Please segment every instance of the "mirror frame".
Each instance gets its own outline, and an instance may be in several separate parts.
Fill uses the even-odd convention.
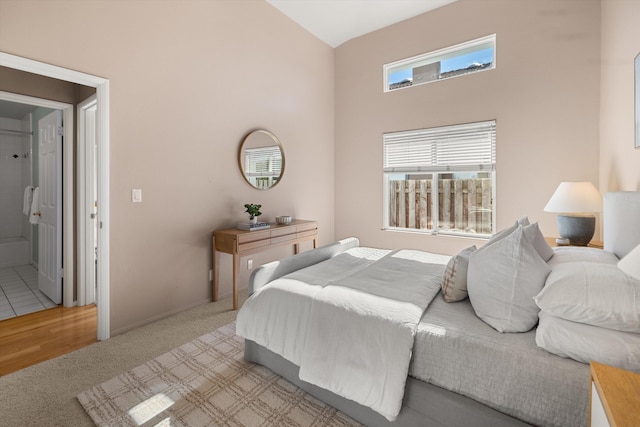
[[[268,190],[273,188],[281,182],[285,169],[285,156],[283,146],[279,139],[271,132],[265,129],[255,129],[248,133],[242,140],[238,153],[238,166],[244,180],[253,188],[259,190]],[[277,181],[272,185],[266,188],[257,187],[249,181],[243,166],[243,152],[246,144],[250,137],[257,134],[264,134],[271,138],[278,147],[280,151],[282,162],[280,174]]]

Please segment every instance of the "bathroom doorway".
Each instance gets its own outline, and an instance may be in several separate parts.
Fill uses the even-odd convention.
[[[97,170],[97,236],[97,276],[96,299],[98,323],[97,332],[97,340],[104,340],[110,338],[109,255],[109,84],[108,79],[5,53],[0,51],[0,69],[4,68],[57,80],[81,85],[95,89],[97,103],[96,124]],[[75,231],[84,225],[74,215],[73,197],[64,197],[64,212],[71,213],[63,217],[63,263],[66,278],[73,277],[76,269],[76,255],[74,241],[77,237]],[[64,132],[63,164],[64,162],[63,190],[64,194],[73,194],[75,183],[84,180],[84,176],[73,174],[74,150],[73,143],[73,128],[66,126]],[[63,303],[66,307],[74,304],[73,285],[74,280],[64,281]],[[64,122],[74,123],[73,109],[64,109]],[[82,277],[77,280],[81,287]]]
[[[62,203],[62,118],[64,109],[73,111],[73,105],[58,103],[41,106],[15,101],[28,101],[18,96],[3,94],[0,99],[0,205],[0,320],[23,315],[53,307],[62,302],[62,235],[61,231]]]

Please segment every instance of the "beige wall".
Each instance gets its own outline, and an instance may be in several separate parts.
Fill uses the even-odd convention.
[[[502,229],[524,214],[539,222],[545,235],[556,236],[556,216],[542,210],[560,181],[591,181],[598,184],[598,160],[600,52],[600,2],[596,0],[461,0],[437,10],[350,41],[336,49],[336,197],[336,239],[351,235],[359,236],[364,244],[382,247],[411,247],[444,253],[453,253],[475,242],[465,239],[382,231],[382,133],[493,119],[497,122],[497,226]],[[383,94],[382,70],[383,64],[492,34],[497,33],[497,69]]]
[[[248,1],[14,1],[0,0],[0,51],[107,78],[110,82],[111,328],[113,334],[208,300],[212,294],[208,274],[211,264],[211,230],[231,226],[245,218],[243,203],[261,203],[266,220],[285,214],[319,221],[321,244],[334,239],[333,172],[334,62],[333,51],[262,0]],[[258,191],[247,186],[237,168],[237,151],[242,137],[251,129],[263,127],[275,133],[284,145],[287,166],[281,183],[270,191]],[[222,294],[230,294],[230,260],[223,256]],[[143,204],[131,204],[131,188],[143,189]],[[282,253],[254,257],[256,265]],[[242,271],[244,287],[249,273]]]
[[[634,59],[640,52],[640,2],[635,0],[602,0],[602,39],[601,44],[602,58],[600,128],[600,188],[604,191],[640,191],[640,149],[634,149]]]

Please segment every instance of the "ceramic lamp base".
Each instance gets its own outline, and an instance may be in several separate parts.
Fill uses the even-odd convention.
[[[558,223],[558,231],[561,237],[564,238],[569,239],[570,244],[576,246],[587,246],[593,237],[595,230],[595,216],[580,216],[558,215],[557,219]]]

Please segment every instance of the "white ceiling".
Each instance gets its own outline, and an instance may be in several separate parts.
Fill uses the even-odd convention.
[[[266,1],[330,46],[334,48],[349,40],[451,3],[457,0],[266,0]]]

